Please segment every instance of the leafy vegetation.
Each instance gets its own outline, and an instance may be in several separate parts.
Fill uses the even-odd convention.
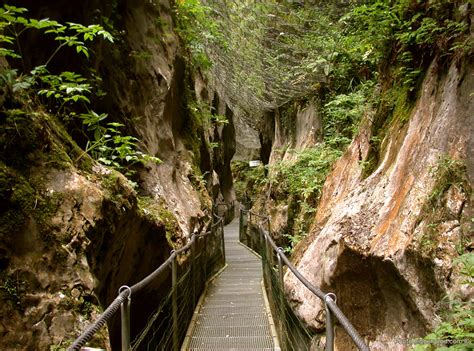
[[[175,10],[177,22],[177,27],[178,33],[190,51],[193,63],[195,67],[205,70],[210,68],[212,64],[206,49],[210,44],[225,45],[225,41],[211,15],[212,9],[208,6],[202,4],[200,0],[177,0]]]
[[[342,152],[327,144],[322,143],[313,148],[295,152],[296,159],[289,161],[281,161],[271,166],[269,181],[273,196],[279,199],[284,199],[288,203],[293,203],[289,210],[289,232],[285,236],[290,240],[286,248],[287,252],[291,252],[294,247],[306,234],[319,199],[324,183],[333,163],[341,156]]]
[[[248,162],[240,161],[233,161],[231,165],[232,172],[234,179],[234,186],[238,201],[248,206],[256,200],[260,190],[267,182],[265,166],[261,165],[257,167],[250,167]]]
[[[443,314],[443,320],[432,333],[428,334],[424,339],[428,344],[417,345],[411,349],[414,351],[433,351],[456,350],[470,350],[474,348],[474,304],[471,299],[463,300],[458,298],[448,299],[447,300],[447,308]],[[457,268],[464,279],[463,283],[471,288],[474,287],[474,253],[465,253],[457,258],[453,263]]]
[[[53,113],[73,128],[78,120],[82,125],[81,136],[87,140],[84,151],[103,164],[124,172],[127,176],[132,174],[131,166],[137,163],[154,162],[159,162],[158,158],[139,151],[136,138],[122,134],[121,129],[125,125],[115,122],[109,122],[103,125],[103,121],[107,118],[107,114],[99,114],[89,109],[92,97],[100,97],[103,93],[93,86],[93,81],[101,80],[96,77],[91,80],[76,72],[64,71],[57,74],[50,73],[48,67],[63,48],[69,47],[86,58],[90,57],[89,43],[98,38],[113,42],[112,35],[101,26],[96,24],[87,26],[70,22],[63,24],[46,18],[39,20],[25,17],[28,9],[5,5],[0,10],[0,42],[3,46],[0,50],[0,57],[4,57],[21,62],[22,70],[5,68],[0,73],[0,81],[5,88],[13,94],[14,98],[21,100],[25,110],[34,110],[34,106],[45,105]],[[25,31],[34,29],[48,36],[52,36],[57,45],[44,64],[35,67],[28,71],[22,57],[22,50],[19,38]]]
[[[331,164],[349,144],[356,133],[362,120],[370,120],[372,128],[368,158],[361,161],[363,176],[368,177],[377,166],[385,133],[392,124],[402,125],[409,120],[416,96],[417,88],[430,62],[437,56],[441,65],[451,58],[464,55],[472,51],[473,42],[469,32],[469,19],[459,1],[423,1],[401,0],[394,1],[376,0],[364,2],[347,2],[343,5],[333,2],[306,3],[302,2],[236,1],[227,6],[212,0],[202,1],[215,11],[210,13],[229,41],[225,50],[217,46],[208,47],[210,58],[219,57],[211,74],[226,78],[227,92],[249,111],[256,109],[270,110],[279,108],[281,127],[291,149],[294,142],[297,102],[314,99],[322,105],[323,141],[319,147],[295,155],[296,161],[276,163],[269,171],[271,194],[276,201],[283,201],[289,205],[289,240],[294,244],[304,235],[304,227],[300,223],[308,224],[308,214],[314,212],[321,189]]]
[[[438,246],[440,229],[445,222],[459,218],[460,214],[451,212],[447,207],[447,195],[450,190],[455,190],[457,193],[464,194],[468,199],[471,195],[472,190],[467,178],[467,171],[466,164],[462,161],[445,155],[439,159],[437,164],[430,170],[436,180],[435,184],[425,203],[422,213],[422,218],[428,223],[425,231],[420,239],[421,248],[421,252],[428,256],[434,256]],[[461,226],[460,236],[455,244],[458,253],[463,254],[466,246],[469,241],[469,234],[464,232]]]
[[[295,152],[297,157],[295,161],[282,161],[272,166],[272,169],[270,181],[278,184],[279,191],[283,192],[282,196],[289,195],[298,197],[309,205],[314,205],[321,194],[322,187],[328,173],[332,164],[342,153],[326,145],[322,144],[313,148]]]

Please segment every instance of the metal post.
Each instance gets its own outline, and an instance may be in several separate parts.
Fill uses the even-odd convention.
[[[130,348],[130,316],[131,294],[131,288],[124,285],[119,288],[119,294],[121,294],[124,290],[128,290],[128,295],[125,300],[121,304],[121,339],[122,351],[128,351]]]
[[[172,270],[172,315],[173,337],[173,351],[179,351],[179,339],[178,318],[177,283],[177,259],[174,249],[171,253],[171,255],[174,255],[171,266]]]
[[[287,349],[286,344],[287,346],[286,339],[286,335],[283,331],[283,325],[286,321],[285,310],[284,291],[283,268],[283,263],[281,258],[281,254],[283,254],[283,248],[279,247],[277,252],[278,268],[279,282],[281,290],[279,294],[279,305],[280,305],[278,309],[279,313],[279,320],[278,320],[280,340],[282,351]]]
[[[282,260],[280,255],[283,253],[283,249],[280,247],[279,246],[277,254],[278,264],[278,270],[280,283],[283,288],[283,265]]]
[[[196,235],[196,232],[193,232],[192,236],[191,255],[192,264],[191,268],[192,272],[192,284],[193,300],[193,304],[196,304],[197,300],[196,291],[196,268],[197,264],[196,259],[196,242],[198,239]]]
[[[207,252],[208,254],[207,245],[207,234],[204,234],[204,246],[201,252],[201,256],[203,252],[204,254],[204,258],[202,259],[203,263],[204,275],[204,282],[207,281],[207,265],[208,257]]]
[[[243,240],[243,213],[242,208],[239,208],[239,241],[244,244],[248,244]]]
[[[334,301],[335,303],[336,299],[336,295],[332,293],[329,293],[325,295],[324,300],[325,304],[326,320],[326,351],[333,351],[334,347],[334,326],[332,314],[328,306],[327,301],[328,299]]]
[[[226,261],[225,241],[225,239],[224,234],[225,236],[224,225],[223,220],[221,220],[220,229],[221,227],[221,243],[222,249],[223,261],[223,265],[225,265]]]

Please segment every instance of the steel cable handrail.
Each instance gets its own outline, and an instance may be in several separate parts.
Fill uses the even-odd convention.
[[[166,260],[154,271],[137,283],[121,292],[117,296],[114,300],[98,318],[95,322],[88,327],[73,343],[68,349],[68,351],[79,351],[105,324],[117,311],[124,302],[131,297],[132,294],[135,294],[152,282],[155,278],[167,268],[171,267],[176,256],[189,249],[190,249],[198,237],[205,236],[212,234],[212,231],[208,231],[201,233],[193,232],[191,235],[191,240],[185,245],[177,250],[173,250],[167,260]],[[217,222],[211,224],[211,228],[223,225],[223,218],[217,216],[215,217],[219,218]]]
[[[277,256],[279,256],[288,268],[303,285],[326,304],[329,309],[336,317],[344,329],[354,342],[359,349],[363,351],[370,351],[368,346],[352,324],[340,309],[331,295],[335,295],[330,293],[328,294],[316,287],[305,278],[290,261],[281,248],[276,245],[269,233],[262,229],[261,231]],[[270,229],[270,220],[269,216],[259,214],[241,207],[240,210],[244,213],[248,213],[252,216],[258,217],[266,221]]]

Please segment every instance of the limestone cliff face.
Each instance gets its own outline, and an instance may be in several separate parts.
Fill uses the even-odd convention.
[[[320,106],[317,101],[311,100],[302,104],[295,103],[295,105],[284,108],[283,112],[279,110],[275,111],[274,116],[274,132],[272,140],[272,150],[269,162],[274,163],[283,160],[291,160],[295,159],[295,151],[300,151],[309,148],[314,147],[317,143],[321,141],[322,133],[322,126],[321,117],[319,112]]]
[[[437,321],[438,303],[445,294],[461,290],[465,299],[471,292],[462,289],[457,271],[452,265],[452,259],[457,256],[457,250],[464,250],[473,239],[471,186],[473,178],[472,158],[474,115],[474,105],[470,96],[474,90],[474,67],[468,63],[452,62],[448,69],[442,69],[435,60],[429,69],[420,90],[420,95],[407,121],[393,121],[382,142],[379,162],[371,174],[364,178],[363,161],[367,159],[372,128],[371,121],[367,120],[344,155],[335,165],[324,186],[323,193],[309,237],[297,246],[294,255],[298,268],[313,284],[337,295],[339,305],[374,350],[405,350],[408,346],[392,342],[397,338],[406,339],[423,336]],[[299,315],[314,329],[323,329],[324,306],[290,274],[285,274],[286,289]],[[337,350],[352,350],[351,342],[341,329],[337,329]],[[454,178],[443,172],[454,164],[467,164],[468,173],[463,165],[456,169]]]
[[[196,81],[193,92],[186,97],[186,91],[190,72],[187,68],[174,26],[170,1],[124,1],[121,10],[124,36],[120,47],[104,49],[103,54],[95,63],[105,80],[111,112],[120,117],[135,131],[145,150],[163,160],[161,165],[149,165],[146,170],[140,172],[140,184],[146,193],[154,198],[163,198],[176,215],[183,233],[193,231],[197,221],[205,215],[201,207],[199,192],[191,181],[195,176],[193,166],[197,158],[205,159],[209,155],[196,155],[196,150],[190,150],[188,139],[203,139],[204,147],[198,153],[209,154],[209,147],[204,144],[214,138],[214,127],[208,124],[190,132],[188,128],[192,121],[186,106],[190,98],[202,100],[200,83]],[[219,168],[214,162],[208,165],[200,164],[202,173],[215,171],[218,184],[225,184],[213,198],[221,197],[223,202],[232,203],[233,197],[224,193],[229,192],[232,187],[232,179],[226,171],[235,149],[232,145],[233,135],[227,135],[229,149]],[[232,123],[232,112],[228,111],[225,114]],[[231,122],[225,130],[234,130]],[[223,137],[222,132],[216,139]],[[218,154],[220,148],[213,153]],[[194,80],[201,79],[196,76]]]
[[[249,122],[250,117],[241,109],[234,107],[233,109],[235,112],[236,138],[236,151],[233,159],[239,161],[245,161],[256,160],[260,158],[261,144],[259,134],[255,126],[251,125],[253,124]]]
[[[94,102],[94,110],[108,112],[110,120],[124,122],[129,133],[138,138],[141,150],[162,159],[163,164],[150,164],[137,168],[138,188],[133,189],[123,176],[96,163],[80,150],[57,118],[9,98],[10,92],[0,92],[6,108],[23,108],[27,112],[20,118],[13,115],[2,116],[0,137],[1,153],[0,282],[1,292],[0,349],[48,349],[52,345],[65,347],[98,315],[100,306],[104,307],[112,301],[121,285],[135,283],[151,272],[167,258],[171,250],[185,243],[190,231],[204,229],[210,220],[213,200],[222,203],[221,212],[230,214],[234,199],[230,161],[235,151],[233,113],[225,103],[218,103],[219,112],[227,117],[229,124],[217,125],[210,122],[196,125],[188,106],[191,100],[212,103],[219,99],[218,94],[209,92],[201,94],[207,88],[198,73],[193,75],[187,69],[185,56],[174,29],[171,1],[87,1],[75,4],[56,2],[47,6],[26,0],[14,4],[28,7],[32,16],[53,18],[61,21],[100,22],[103,15],[113,19],[117,37],[114,45],[96,45],[91,63],[103,79],[103,88],[107,94],[104,101]],[[134,300],[132,322],[139,330],[167,287],[169,277],[163,277],[147,290],[142,298]],[[42,62],[40,57],[47,56],[37,45],[28,45],[26,36],[25,55],[32,66]],[[97,337],[96,344],[108,347],[107,329]],[[56,62],[58,69],[75,60],[64,54]],[[115,319],[108,325],[111,336],[118,336],[118,323]]]
[[[261,144],[261,160],[272,166],[282,161],[293,162],[297,159],[298,152],[314,147],[322,141],[322,125],[319,100],[310,100],[305,102],[298,102],[290,103],[274,111],[265,114],[259,128]],[[268,213],[271,217],[271,231],[275,239],[285,245],[285,239],[281,238],[281,233],[290,233],[293,229],[296,233],[300,228],[294,225],[294,221],[305,222],[304,212],[301,208],[299,199],[288,197],[281,198],[275,191],[280,185],[272,183],[266,190],[267,194],[258,197],[252,210],[262,213]],[[269,171],[270,177],[274,170],[270,166]],[[289,211],[293,211],[291,217]]]

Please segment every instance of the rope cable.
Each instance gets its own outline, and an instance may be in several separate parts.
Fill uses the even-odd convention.
[[[191,318],[197,301],[195,292],[200,295],[204,287],[204,283],[208,278],[225,264],[225,259],[221,241],[222,237],[221,232],[223,218],[215,216],[217,220],[211,224],[206,232],[191,234],[191,238],[186,245],[174,251],[170,255],[157,269],[137,283],[131,286],[121,286],[118,295],[106,309],[73,343],[67,350],[79,351],[114,315],[119,309],[122,303],[139,292],[151,283],[167,269],[171,267],[172,262],[180,255],[184,255],[194,246],[199,255],[193,258],[198,262],[191,262],[191,258],[184,261],[180,265],[177,261],[178,269],[178,275],[175,289],[177,289],[179,301],[178,308],[178,318],[179,324],[187,324]],[[135,339],[131,344],[132,349],[137,349],[141,343],[153,344],[162,349],[172,349],[173,343],[172,333],[167,328],[171,319],[171,304],[172,288],[161,300],[155,312],[151,314],[144,328],[136,335]],[[183,332],[178,330],[180,341],[184,337]],[[208,245],[204,246],[207,237],[209,237]],[[194,280],[192,274],[196,275]]]
[[[280,313],[287,318],[297,318],[292,310],[288,310],[282,311],[282,307],[287,303],[286,295],[279,279],[275,273],[275,268],[273,255],[279,255],[280,259],[302,284],[316,296],[325,303],[358,348],[363,351],[369,351],[369,348],[363,339],[352,324],[336,304],[336,296],[332,293],[325,293],[311,283],[300,273],[283,252],[275,243],[270,235],[269,231],[265,230],[262,223],[270,228],[270,217],[247,210],[241,207],[240,223],[240,230],[247,232],[252,232],[248,235],[242,235],[245,244],[259,253],[262,258],[265,285],[271,294],[272,298],[271,305]],[[311,339],[311,333],[300,325],[298,326],[292,321],[294,329],[284,326],[285,318],[279,318],[279,330],[284,343],[288,343],[288,345],[295,345],[296,339],[290,334],[297,332],[301,334],[297,339],[301,340],[306,338],[306,347]],[[271,256],[268,255],[266,244],[271,248],[270,252]],[[257,219],[257,223],[252,223],[253,216]],[[244,214],[248,215],[246,222]],[[258,237],[261,239],[254,239]]]

